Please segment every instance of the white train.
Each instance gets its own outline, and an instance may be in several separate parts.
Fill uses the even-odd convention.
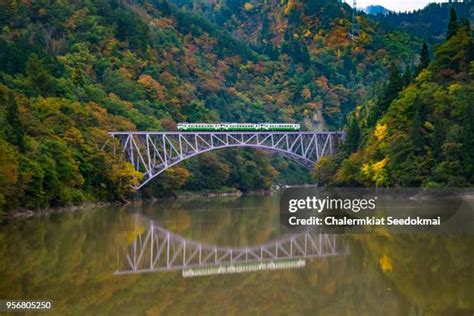
[[[300,124],[284,123],[178,123],[177,127],[179,131],[296,131],[300,130]]]

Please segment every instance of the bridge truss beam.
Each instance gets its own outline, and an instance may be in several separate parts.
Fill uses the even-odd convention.
[[[250,147],[264,149],[278,152],[296,161],[305,166],[310,167],[324,156],[331,155],[338,151],[344,138],[344,132],[110,132],[109,134],[120,143],[120,150],[136,170],[144,173],[144,178],[136,189],[139,189],[162,172],[186,159],[199,154],[220,148],[241,147]]]

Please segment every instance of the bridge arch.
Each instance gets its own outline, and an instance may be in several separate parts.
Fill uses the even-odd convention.
[[[141,183],[139,189],[145,185],[159,175],[168,169],[188,159],[204,153],[216,150],[239,147],[241,148],[245,147],[247,148],[262,149],[272,151],[276,153],[280,153],[296,162],[305,167],[311,166],[314,162],[304,157],[302,157],[293,153],[284,151],[284,150],[268,147],[252,145],[231,145],[227,146],[222,146],[206,149],[198,152],[194,152],[170,163],[164,168],[161,168],[156,172],[148,178]]]
[[[283,154],[289,158],[296,161],[304,166],[309,167],[323,157],[337,152],[344,138],[344,132],[110,132],[111,137],[118,139],[120,151],[128,162],[132,164],[136,170],[144,173],[144,177],[137,189],[141,188],[167,169],[187,159],[206,152],[223,148],[242,147],[247,147],[267,150]]]

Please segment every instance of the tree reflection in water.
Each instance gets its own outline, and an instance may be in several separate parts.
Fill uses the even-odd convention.
[[[372,235],[343,236],[350,244],[351,255],[306,260],[305,268],[190,278],[183,278],[180,272],[159,273],[119,276],[113,274],[117,265],[117,248],[125,242],[134,240],[137,234],[146,230],[146,226],[138,227],[133,209],[114,208],[11,222],[0,226],[0,298],[50,299],[55,302],[54,314],[183,314],[223,314],[320,314],[324,315],[371,314],[397,315],[414,314],[472,314],[474,310],[473,236],[423,235],[391,235],[385,232]],[[255,196],[231,200],[220,199],[211,201],[174,202],[146,205],[139,211],[151,219],[159,221],[166,229],[191,239],[213,244],[235,247],[261,244],[278,237],[278,196]]]

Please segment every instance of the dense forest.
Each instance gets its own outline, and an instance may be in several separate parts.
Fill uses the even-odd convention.
[[[314,169],[313,175],[316,179],[329,184],[361,186],[445,187],[462,187],[471,186],[474,182],[474,38],[468,19],[457,19],[456,11],[452,8],[444,43],[436,47],[433,60],[429,63],[429,53],[424,46],[420,65],[417,70],[417,74],[411,82],[404,82],[397,66],[393,67],[387,84],[378,97],[357,109],[351,114],[347,127],[347,140],[345,152],[335,157],[321,161]]]
[[[474,2],[471,0],[463,1],[452,1],[441,3],[431,3],[422,9],[411,12],[388,12],[382,15],[376,15],[375,19],[388,29],[399,30],[424,39],[431,45],[440,44],[445,40],[446,26],[450,18],[450,11],[452,8],[456,10],[458,19],[466,18],[472,23],[474,20]]]
[[[395,29],[391,30],[363,14],[357,16],[355,26],[351,22],[352,10],[348,5],[332,0],[246,2],[233,0],[221,1],[177,1],[156,0],[146,1],[94,0],[82,2],[2,0],[0,4],[0,184],[0,210],[68,205],[88,201],[124,199],[141,176],[107,148],[109,130],[174,130],[177,122],[221,121],[250,122],[299,122],[308,130],[339,129],[346,124],[346,115],[355,109],[359,127],[365,130],[364,111],[371,112],[371,105],[386,88],[383,83],[391,70],[404,80],[405,91],[438,87],[444,104],[459,95],[467,97],[470,61],[456,51],[472,36],[465,25],[460,22],[459,31],[445,44],[436,50],[436,60],[411,83],[413,75],[426,60],[427,47],[420,53],[423,39]],[[270,187],[274,183],[306,182],[310,179],[294,164],[282,158],[251,150],[228,150],[199,156],[168,171],[146,188],[149,193],[155,195],[166,194],[177,189],[192,190],[234,188],[246,191]],[[391,100],[387,99],[375,112],[379,113],[371,124],[384,127],[385,112]],[[440,116],[447,128],[453,128],[450,120],[462,115],[448,107],[449,117]],[[362,141],[357,146],[373,146],[368,132],[361,132]],[[419,92],[423,104],[432,94]],[[428,137],[424,126],[420,137]],[[440,126],[430,121],[432,128]],[[467,40],[458,34],[467,34]]]

